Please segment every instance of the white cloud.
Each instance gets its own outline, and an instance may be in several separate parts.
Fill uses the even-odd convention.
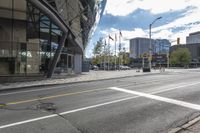
[[[183,16],[167,24],[157,27],[156,28],[156,24],[154,24],[152,30],[152,38],[156,39],[159,38],[164,39],[168,39],[172,41],[174,41],[179,37],[181,41],[180,42],[184,44],[185,42],[186,44],[186,36],[193,32],[200,31],[200,24],[194,22],[200,22],[199,15],[200,17],[200,0],[107,0],[107,4],[106,6],[105,13],[107,13],[116,16],[125,16],[131,13],[137,9],[140,8],[142,9],[151,11],[151,13],[156,14],[173,11],[177,10],[184,9],[189,6],[198,7],[193,9],[192,8],[183,14],[180,14]],[[124,30],[121,31],[123,35],[122,43],[128,52],[129,50],[129,39],[137,37],[149,37],[149,29],[142,29],[138,27],[135,27],[132,31]],[[115,33],[119,34],[119,30],[114,28],[111,28],[100,31],[108,41],[108,37],[109,33],[114,39]],[[113,51],[115,45],[113,41],[110,41],[111,47]],[[168,19],[163,16],[162,20],[166,20]],[[179,29],[178,33],[175,29]],[[172,43],[175,44],[176,42]],[[91,53],[91,49],[90,52],[88,53]]]
[[[200,21],[199,17],[200,15],[200,9],[197,9],[193,10],[187,13],[184,14],[186,15],[182,17],[177,19],[170,23],[163,26],[162,26],[155,28],[154,27],[154,31],[160,30],[167,29],[171,28],[184,27],[188,24]]]
[[[188,19],[182,18],[181,19],[177,21],[177,20],[173,22],[163,26],[153,28],[152,31],[152,38],[155,39],[167,39],[174,42],[171,43],[173,44],[171,45],[176,44],[176,39],[179,38],[180,38],[182,44],[186,43],[186,36],[193,32],[200,31],[200,24],[191,24],[190,20],[186,21]],[[129,40],[132,38],[140,37],[144,37],[148,38],[149,36],[149,29],[145,30],[140,28],[136,28],[131,31],[125,30],[123,30],[121,31],[123,35],[121,42],[126,49],[126,51],[129,51]],[[111,28],[100,32],[105,33],[104,36],[108,43],[108,38],[109,34],[114,38],[115,38],[115,34],[119,34],[119,30],[114,28]],[[184,28],[180,31],[176,32],[172,32],[173,27],[174,28],[181,28],[181,27]],[[115,41],[110,41],[111,49],[114,50],[115,43],[113,42]],[[178,22],[182,20],[185,20],[186,23],[185,24],[183,23],[181,24]],[[180,27],[178,26],[176,26],[176,23],[180,24]],[[117,44],[118,46],[119,42],[117,42]],[[192,14],[189,18],[192,16],[193,16]],[[118,39],[117,39],[118,41],[120,40]],[[195,20],[194,22],[196,22]]]
[[[190,35],[189,34],[189,33],[198,31],[200,30],[200,22],[199,18],[200,14],[200,9],[194,9],[196,10],[191,10],[184,14],[185,16],[182,17],[177,19],[170,23],[165,25],[153,28],[152,31],[154,33],[153,36],[155,38],[162,38],[164,37],[171,40],[175,40],[179,37],[181,39],[181,43],[186,43],[186,36]],[[179,29],[179,28],[183,29],[177,32],[171,30],[174,30]],[[199,23],[195,23],[195,22],[199,22]]]
[[[200,5],[200,1],[198,0],[107,0],[107,4],[105,9],[105,13],[110,14],[116,16],[125,16],[133,12],[138,8],[151,11],[151,13],[156,14],[172,11],[174,11],[184,9],[189,6],[199,7]]]
[[[99,32],[104,35],[108,35],[110,33],[106,30],[103,30]]]

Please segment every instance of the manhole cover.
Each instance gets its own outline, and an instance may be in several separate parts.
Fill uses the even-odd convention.
[[[37,109],[48,111],[53,112],[57,111],[56,110],[56,108],[54,103],[42,103],[38,105],[37,104]]]

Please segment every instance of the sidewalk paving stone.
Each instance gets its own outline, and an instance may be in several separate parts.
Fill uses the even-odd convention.
[[[127,77],[134,76],[145,75],[150,74],[154,74],[159,73],[159,70],[154,70],[150,73],[143,73],[142,71],[138,72],[135,71],[137,70],[124,70],[122,71],[92,71],[83,73],[79,75],[74,75],[61,78],[57,78],[57,79],[54,78],[50,79],[46,79],[38,81],[19,82],[11,83],[0,84],[0,90],[10,89],[15,88],[28,87],[37,86],[54,85],[65,84],[70,83],[85,82],[99,80],[103,80],[117,78]]]

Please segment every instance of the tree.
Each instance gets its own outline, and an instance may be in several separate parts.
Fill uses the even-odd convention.
[[[191,54],[189,50],[187,49],[189,48],[179,48],[177,49],[171,53],[170,58],[170,63],[173,65],[177,66],[186,67],[191,61]]]
[[[117,62],[119,64],[125,65],[129,65],[130,63],[130,56],[129,58],[130,53],[125,51],[121,51],[123,52],[118,53],[118,57],[119,55]]]
[[[103,49],[103,41],[101,37],[98,42],[97,40],[97,42],[94,47],[93,52],[94,56],[96,57],[96,56],[101,54]]]
[[[94,55],[92,59],[92,64],[96,64],[94,65],[100,64],[102,60],[102,56],[101,56],[103,53],[103,40],[104,39],[100,38],[99,41],[95,42],[97,43],[95,44],[94,45],[93,53]]]

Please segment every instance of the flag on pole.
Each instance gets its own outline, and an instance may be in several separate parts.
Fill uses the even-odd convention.
[[[119,53],[121,50],[121,39],[122,35],[121,30],[119,30]]]
[[[117,35],[115,33],[115,42],[117,42]]]
[[[109,40],[110,38],[113,42],[115,40],[109,35]]]
[[[122,33],[120,29],[119,32],[119,33],[122,38]]]

